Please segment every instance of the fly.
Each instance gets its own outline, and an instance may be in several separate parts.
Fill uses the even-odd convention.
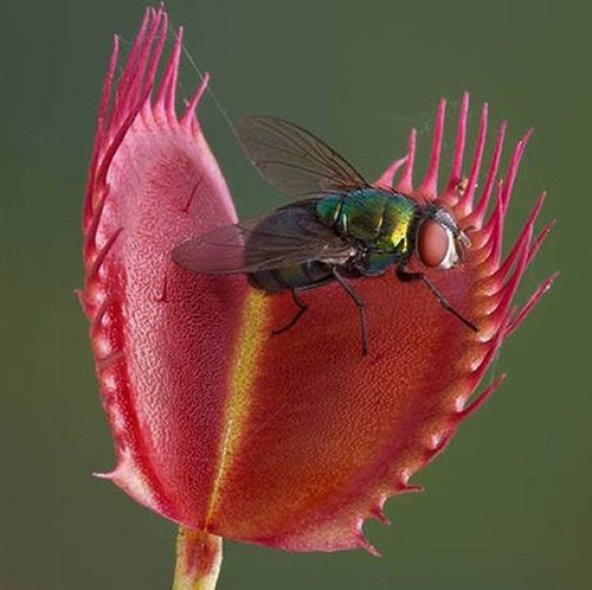
[[[470,242],[448,210],[434,203],[422,204],[401,193],[371,186],[348,162],[325,143],[297,125],[273,117],[258,116],[244,119],[237,129],[245,153],[266,180],[281,191],[301,199],[263,216],[220,227],[180,245],[173,252],[173,259],[179,265],[196,273],[211,274],[244,273],[253,287],[272,294],[289,290],[298,309],[292,319],[273,333],[278,335],[294,326],[308,308],[299,293],[336,281],[358,308],[363,356],[369,353],[365,304],[352,285],[351,279],[380,276],[392,267],[402,282],[422,281],[442,306],[475,333],[477,328],[451,306],[445,297],[423,272],[411,272],[407,267],[413,255],[426,268],[450,270],[459,263]]]

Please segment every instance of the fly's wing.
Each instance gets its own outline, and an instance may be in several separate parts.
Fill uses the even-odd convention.
[[[280,209],[266,217],[245,220],[233,225],[222,226],[204,235],[186,242],[177,247],[172,254],[173,260],[181,266],[197,273],[212,274],[227,274],[284,268],[313,260],[337,264],[344,262],[352,253],[352,246],[345,240],[337,235],[329,228],[317,220],[309,203]]]
[[[266,116],[255,116],[243,119],[237,126],[237,131],[246,154],[266,180],[284,193],[297,196],[321,196],[331,192],[346,193],[369,185],[364,179],[351,165],[324,142],[299,126],[277,118]]]

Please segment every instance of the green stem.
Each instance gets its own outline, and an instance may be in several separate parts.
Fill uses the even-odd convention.
[[[203,531],[195,531],[180,527],[178,533],[176,549],[176,563],[173,590],[215,590],[222,559],[222,538]]]

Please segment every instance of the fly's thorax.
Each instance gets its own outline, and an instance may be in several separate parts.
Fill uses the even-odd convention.
[[[417,218],[417,205],[411,200],[403,196],[395,195],[388,200],[386,204],[382,222],[381,230],[377,238],[367,244],[367,249],[361,261],[361,272],[367,276],[376,276],[382,274],[395,264],[401,264],[407,261],[414,251],[414,237]]]
[[[380,237],[389,196],[385,192],[374,189],[364,189],[350,193],[345,199],[342,206],[339,221],[339,229],[345,236],[365,242],[372,242]]]
[[[355,242],[360,251],[356,261],[356,266],[363,275],[379,275],[393,264],[404,261],[412,254],[414,247],[413,233],[418,215],[418,204],[404,195],[368,187],[354,191],[344,195],[329,195],[318,202],[316,211],[322,222],[331,227],[340,235]]]
[[[402,262],[408,258],[413,251],[414,243],[413,236],[414,224],[417,218],[418,206],[414,201],[403,195],[373,188],[363,188],[344,195],[330,195],[320,200],[316,210],[321,221],[332,228],[338,234],[351,241],[357,250],[357,256],[352,257],[352,263],[358,273],[368,276],[375,276],[381,274],[394,264]]]
[[[375,248],[380,248],[391,251],[407,238],[417,206],[411,199],[399,194],[369,187],[356,190],[344,195],[329,195],[318,202],[316,211],[322,222],[331,227],[340,235],[373,244]]]
[[[364,188],[345,194],[329,195],[320,200],[317,206],[317,213],[322,222],[331,227],[340,235],[349,238],[365,241],[374,239],[379,235],[387,196],[381,191],[370,188]]]
[[[410,199],[402,195],[394,195],[387,200],[380,234],[373,244],[375,248],[382,251],[395,253],[400,257],[404,257],[410,255],[413,250],[413,239],[415,222],[417,218],[417,204]]]

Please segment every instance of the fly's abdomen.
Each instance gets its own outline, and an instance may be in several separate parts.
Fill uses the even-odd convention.
[[[249,283],[256,288],[271,293],[276,293],[286,290],[311,288],[325,283],[332,279],[333,276],[331,270],[324,264],[313,260],[305,263],[288,267],[259,271],[248,274]]]
[[[403,195],[369,187],[353,191],[345,195],[330,195],[317,203],[317,213],[322,221],[341,235],[357,240],[363,246],[364,254],[356,262],[356,267],[363,275],[373,276],[382,274],[391,266],[408,258],[413,250],[412,229],[417,210],[417,203]]]

